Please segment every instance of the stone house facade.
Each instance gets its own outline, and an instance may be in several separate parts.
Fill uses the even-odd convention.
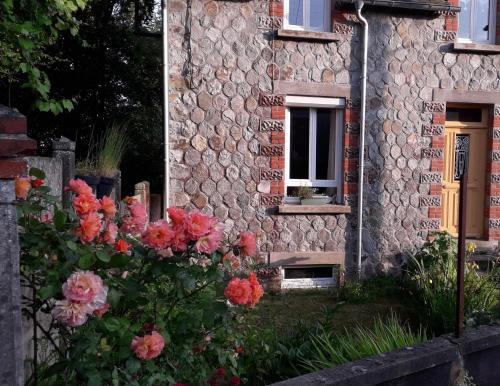
[[[241,229],[257,232],[261,255],[272,264],[285,267],[355,265],[359,150],[360,88],[362,32],[353,0],[169,0],[170,110],[170,204],[198,210],[220,217],[232,239]],[[500,239],[500,44],[500,18],[495,0],[366,0],[362,11],[369,25],[364,191],[363,273],[369,275],[379,271],[397,272],[407,252],[422,244],[433,230],[454,228],[453,180],[447,171],[455,158],[454,138],[468,135],[468,123],[482,121],[480,144],[476,144],[476,131],[470,133],[479,161],[471,162],[481,186],[473,201],[481,203],[476,238],[493,241]],[[308,184],[333,198],[333,204],[318,206],[297,205],[296,188]],[[455,122],[452,128],[448,137],[448,122]]]

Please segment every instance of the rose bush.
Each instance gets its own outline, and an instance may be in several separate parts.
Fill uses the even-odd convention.
[[[44,176],[40,170],[32,169],[29,178],[18,178],[16,187],[21,251],[21,273],[23,285],[29,288],[29,296],[24,296],[23,310],[37,328],[34,339],[50,343],[53,355],[49,361],[38,363],[38,341],[34,345],[33,374],[29,382],[45,385],[69,384],[74,385],[238,385],[244,380],[238,359],[244,352],[238,325],[264,294],[255,275],[250,271],[256,251],[254,235],[244,232],[232,247],[223,243],[223,231],[216,219],[199,212],[187,212],[178,208],[168,208],[169,219],[148,223],[145,207],[132,198],[125,198],[121,212],[111,198],[96,199],[89,186],[80,180],[72,180],[67,189],[73,193],[72,210],[63,210],[43,182]]]

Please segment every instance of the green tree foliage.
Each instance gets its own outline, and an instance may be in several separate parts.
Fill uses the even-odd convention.
[[[150,181],[153,191],[161,192],[163,169],[162,97],[161,70],[162,51],[159,14],[159,0],[87,0],[87,6],[74,15],[79,28],[76,36],[65,30],[54,45],[46,48],[44,64],[39,66],[52,82],[52,94],[55,99],[74,100],[74,110],[56,116],[32,109],[33,98],[26,89],[17,88],[3,76],[0,82],[0,102],[16,108],[29,118],[29,135],[38,140],[42,151],[50,150],[50,141],[63,135],[73,140],[77,139],[77,158],[83,158],[87,153],[87,146],[91,137],[98,138],[112,122],[128,122],[129,146],[121,165],[123,193],[131,194],[134,183],[145,180]],[[10,104],[8,99],[9,87],[11,91]]]
[[[77,11],[85,8],[87,0],[22,0],[18,1],[4,0],[0,4],[0,76],[6,78],[11,82],[17,82],[19,86],[30,90],[34,95],[34,104],[40,111],[51,112],[55,114],[61,113],[65,109],[70,111],[73,107],[72,100],[64,98],[57,100],[51,97],[51,84],[49,76],[40,68],[40,64],[47,59],[46,48],[55,43],[63,32],[67,31],[74,36],[78,31],[78,21],[74,16]]]

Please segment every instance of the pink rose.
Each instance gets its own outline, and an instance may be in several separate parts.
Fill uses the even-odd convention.
[[[163,349],[165,344],[164,339],[158,332],[152,331],[151,335],[146,335],[143,337],[135,336],[131,343],[131,349],[139,359],[145,360],[149,360],[158,357],[161,353]]]
[[[193,212],[188,215],[186,230],[189,237],[193,241],[197,240],[201,237],[207,235],[214,224],[214,219],[210,217],[199,212]]]
[[[107,303],[105,303],[105,304],[98,308],[97,308],[93,311],[93,315],[98,317],[101,318],[104,314],[108,312],[110,305]]]
[[[195,244],[195,248],[198,253],[212,254],[219,248],[222,237],[221,233],[217,229],[213,229],[208,235],[200,237]]]
[[[184,227],[185,223],[186,223],[187,215],[184,209],[175,207],[167,208],[167,212],[171,221],[173,226],[176,227]]]
[[[118,227],[115,223],[111,222],[110,222],[106,224],[106,227],[103,233],[101,238],[104,243],[110,244],[114,244],[118,234]]]
[[[101,308],[106,302],[108,288],[104,284],[101,278],[90,271],[77,271],[72,274],[63,285],[62,290],[66,299],[73,302],[89,304],[92,309]]]
[[[123,217],[123,221],[122,230],[126,233],[134,235],[140,235],[145,229],[148,218],[146,209],[144,205],[133,200],[129,200],[130,204],[128,205],[129,215]]]
[[[83,325],[88,319],[88,315],[92,313],[92,309],[89,304],[83,303],[72,302],[68,300],[57,301],[52,313],[53,317],[60,322],[71,327],[75,327]]]
[[[160,220],[153,223],[150,223],[147,228],[142,237],[142,240],[144,244],[156,250],[160,250],[165,249],[170,246],[170,244],[174,236],[174,233],[171,229],[166,221]]]
[[[63,190],[68,191],[70,191],[78,195],[92,195],[93,193],[91,187],[84,181],[80,179],[72,179],[71,181],[70,179],[68,186]]]
[[[248,257],[255,256],[257,250],[256,249],[256,238],[254,233],[246,232],[241,232],[240,235],[240,240],[239,244],[241,255],[244,256]]]
[[[117,213],[117,209],[115,203],[113,199],[107,196],[104,196],[100,201],[102,210],[105,218],[109,219],[114,217]]]
[[[180,252],[186,251],[187,249],[188,244],[188,240],[186,235],[184,229],[180,227],[175,227],[173,228],[174,234],[171,243],[171,247],[173,251]]]

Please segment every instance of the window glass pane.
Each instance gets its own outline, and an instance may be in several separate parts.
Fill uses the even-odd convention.
[[[479,108],[456,108],[450,107],[452,108],[447,108],[446,113],[446,121],[472,122],[482,122],[482,110]]]
[[[318,109],[317,112],[316,148],[316,180],[335,180],[335,133],[332,120],[332,110],[328,109]]]
[[[471,25],[471,0],[461,0],[460,3],[461,10],[459,16],[459,30],[458,34],[459,38],[470,39],[471,37],[470,25]]]
[[[332,267],[298,267],[296,268],[285,268],[285,279],[294,279],[315,278],[333,278],[333,272]]]
[[[323,25],[324,21],[325,5],[324,0],[309,0],[309,8],[310,6],[309,15],[309,27],[318,29],[319,28],[324,29]]]
[[[309,179],[309,172],[309,108],[290,108],[290,148],[289,152],[290,166],[290,179]]]
[[[474,11],[475,15],[474,26],[474,41],[485,41],[489,40],[489,29],[490,7],[490,0],[475,0],[475,7]]]
[[[303,0],[289,0],[289,21],[288,19],[289,24],[294,25],[302,25],[304,24],[303,19]]]

